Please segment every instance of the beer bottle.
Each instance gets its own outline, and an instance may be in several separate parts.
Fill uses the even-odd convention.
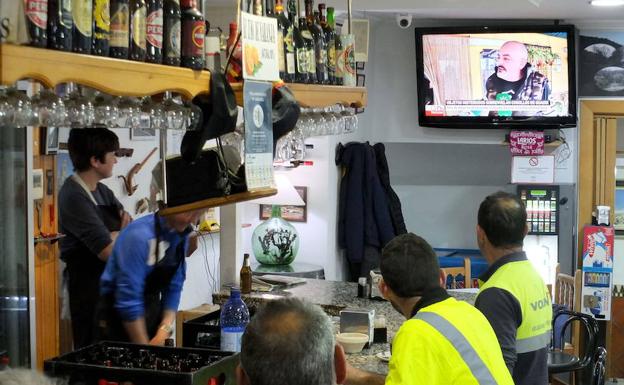
[[[162,63],[163,29],[163,0],[147,0],[146,38],[146,47],[147,51],[146,58],[146,62],[157,63]]]
[[[90,54],[92,47],[92,35],[93,7],[93,2],[89,0],[83,0],[81,1],[72,1],[73,28],[72,29],[72,47],[74,52],[85,54]]]
[[[145,0],[130,0],[130,31],[129,59],[137,61],[145,61],[146,51],[146,7]]]
[[[196,0],[182,0],[181,24],[182,26],[182,43],[181,66],[199,70],[204,67],[204,50],[205,28],[205,21],[203,16],[197,8]]]
[[[249,258],[249,254],[245,252],[244,257],[243,266],[241,267],[240,274],[240,281],[241,293],[246,294],[251,293],[252,281],[252,271],[250,265]]]
[[[93,0],[93,31],[92,54],[100,56],[109,56],[110,31],[110,0]]]
[[[47,29],[48,7],[48,0],[25,0],[25,11],[29,36],[29,44],[34,46],[43,48],[47,47]]]
[[[174,66],[179,66],[181,59],[181,14],[179,0],[165,0],[163,10],[164,14],[163,29],[163,64]]]
[[[335,33],[335,55],[336,59],[335,78],[335,85],[344,85],[344,79],[343,75],[344,69],[344,58],[342,54],[344,50],[342,42],[340,35],[336,32],[335,28],[334,9],[333,7],[327,7],[328,15],[328,22],[329,26]]]
[[[129,0],[111,0],[110,11],[110,46],[109,53],[110,57],[122,59],[128,59],[129,49],[129,20],[130,16],[129,9]]]
[[[50,0],[48,3],[48,47],[54,49],[66,51],[72,51],[72,34],[73,20],[71,10],[71,0]]]
[[[328,83],[331,84],[335,84],[336,53],[335,44],[335,33],[327,21],[327,17],[326,6],[323,2],[318,5],[320,17],[320,24],[325,34],[326,45],[327,49],[327,61]]]

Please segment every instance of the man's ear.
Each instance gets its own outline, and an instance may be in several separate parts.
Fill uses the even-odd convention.
[[[378,287],[383,297],[383,298],[388,299],[391,291],[391,288],[386,284],[384,279],[382,278],[381,278],[378,283]]]
[[[250,385],[250,383],[249,378],[244,370],[240,364],[238,364],[236,368],[236,381],[237,385]]]
[[[443,269],[439,269],[439,281],[440,287],[445,288],[446,288],[446,274]]]
[[[90,160],[90,164],[91,168],[95,168],[96,167],[100,164],[101,164],[100,160],[95,156],[91,156],[89,160]]]
[[[524,235],[526,238],[526,234],[527,235],[529,231],[529,228],[528,221],[525,225]]]
[[[347,366],[346,356],[342,346],[336,343],[335,347],[334,358],[334,362],[336,377],[336,384],[343,384],[346,382]]]

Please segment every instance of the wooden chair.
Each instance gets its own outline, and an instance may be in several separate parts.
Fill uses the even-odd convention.
[[[459,267],[445,267],[440,269],[444,272],[446,278],[450,275],[450,276],[455,277],[459,274],[463,275],[465,280],[465,288],[472,288],[471,267],[471,262],[469,257],[463,257],[463,266]],[[455,288],[457,287],[452,287]]]

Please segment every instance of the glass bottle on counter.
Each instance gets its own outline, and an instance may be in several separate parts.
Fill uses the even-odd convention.
[[[180,66],[181,58],[181,13],[179,0],[165,0],[163,7],[164,14],[163,29],[163,54],[162,63],[167,65],[176,66]]]
[[[129,5],[129,0],[111,0],[110,7],[110,29],[109,56],[113,58],[123,59],[127,59],[129,54],[129,22],[130,18]]]
[[[241,293],[246,294],[251,293],[252,283],[252,271],[250,265],[249,259],[250,255],[246,252],[244,255],[243,265],[240,271],[240,281]]]
[[[181,41],[182,45],[181,56],[181,66],[201,70],[204,66],[204,50],[205,28],[205,21],[203,15],[197,8],[197,4],[196,0],[182,0],[181,5],[181,26],[182,30]]]
[[[327,64],[328,84],[335,84],[336,55],[335,42],[336,35],[335,33],[327,21],[327,13],[326,6],[323,2],[318,5],[319,10],[320,24],[324,32],[327,50]],[[333,17],[333,11],[332,14]]]
[[[48,0],[24,0],[24,10],[26,17],[29,40],[30,45],[43,48],[47,47],[47,31],[48,9]]]
[[[222,351],[235,352],[240,352],[241,348],[241,340],[245,329],[250,319],[249,312],[247,307],[241,298],[241,294],[239,288],[233,287],[230,291],[230,296],[228,300],[222,307],[220,315],[221,339],[220,348]]]
[[[85,54],[90,54],[92,47],[92,39],[93,3],[89,0],[85,0],[81,1],[72,1],[73,28],[72,31],[72,48],[74,52]]]
[[[295,74],[295,55],[293,43],[292,25],[284,13],[283,0],[276,0],[275,10],[278,23],[278,51],[280,55],[280,78],[286,82],[294,82]],[[279,31],[281,31],[281,37],[280,39]]]
[[[93,0],[93,29],[92,50],[92,54],[99,56],[109,56],[110,32],[110,0]]]
[[[335,35],[335,56],[336,60],[335,77],[335,85],[344,85],[344,79],[343,75],[344,67],[344,57],[342,54],[344,50],[342,42],[340,35],[335,31],[334,7],[327,7],[328,15],[327,13],[329,27],[334,31]]]
[[[147,10],[145,0],[130,0],[130,30],[129,59],[142,62],[145,61],[146,51],[146,18]]]
[[[47,35],[49,48],[65,51],[72,51],[72,32],[73,20],[71,12],[71,0],[50,0],[48,3],[48,26]]]
[[[152,63],[156,63],[158,64],[162,62],[163,32],[163,0],[147,0],[146,34],[146,61]]]

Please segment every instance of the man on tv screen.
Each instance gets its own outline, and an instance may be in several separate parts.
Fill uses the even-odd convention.
[[[549,100],[550,90],[549,82],[546,76],[535,70],[532,67],[528,62],[528,52],[525,44],[517,41],[507,41],[500,47],[494,75],[493,73],[486,81],[486,98],[489,100]]]

